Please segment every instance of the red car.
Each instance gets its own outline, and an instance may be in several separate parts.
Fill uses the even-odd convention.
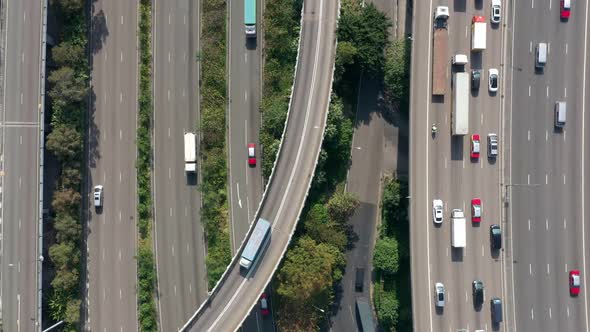
[[[473,159],[478,159],[480,155],[480,135],[478,134],[473,134],[471,137],[471,144],[470,157]]]
[[[571,5],[571,0],[560,0],[560,18],[563,19],[569,19],[570,15]]]
[[[269,310],[267,296],[265,293],[262,293],[260,299],[260,306],[261,314],[265,316],[269,314]]]
[[[255,145],[254,143],[249,143],[248,146],[248,164],[251,166],[255,166],[256,164]]]
[[[570,294],[571,296],[575,296],[579,295],[581,286],[580,270],[571,270],[569,273],[569,286]]]
[[[473,198],[471,202],[472,212],[472,222],[476,222],[477,223],[481,222],[482,209],[481,206],[481,199],[477,198]]]

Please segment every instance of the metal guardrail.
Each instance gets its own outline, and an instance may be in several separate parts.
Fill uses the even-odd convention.
[[[38,222],[38,249],[37,272],[37,317],[36,322],[38,331],[42,331],[42,285],[43,281],[42,276],[43,252],[43,206],[44,202],[43,197],[44,175],[43,169],[44,167],[44,150],[45,128],[45,88],[46,66],[46,53],[47,31],[47,14],[48,0],[42,0],[42,11],[41,15],[42,19],[40,46],[41,56],[40,61],[39,105],[38,103],[39,119],[39,180],[38,189],[39,199]]]

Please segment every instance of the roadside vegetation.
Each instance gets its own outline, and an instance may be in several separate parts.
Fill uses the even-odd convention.
[[[375,272],[375,285],[373,298],[376,312],[381,326],[385,331],[412,331],[411,302],[410,261],[408,208],[407,204],[408,188],[406,182],[388,178],[384,184],[382,199],[382,223],[373,258],[373,265]]]
[[[139,108],[137,134],[137,146],[138,150],[137,171],[138,201],[138,230],[139,236],[137,258],[138,288],[138,313],[140,330],[144,332],[158,331],[155,301],[157,276],[155,266],[152,236],[152,216],[151,175],[152,153],[151,140],[153,108],[152,91],[152,52],[151,45],[152,13],[151,0],[141,0],[139,4],[139,67],[140,75],[138,104]]]
[[[292,243],[273,281],[277,324],[281,331],[317,330],[326,319],[334,300],[334,292],[342,278],[345,265],[345,251],[353,244],[354,236],[346,223],[360,203],[358,199],[343,190],[349,165],[358,84],[361,72],[374,76],[382,71],[385,63],[385,55],[383,51],[387,45],[387,29],[390,23],[372,4],[362,7],[359,0],[343,0],[338,31],[338,42],[333,90],[322,148],[311,188]],[[290,75],[286,89],[282,96],[289,96],[292,79]],[[278,118],[267,119],[267,114],[263,114],[263,122],[274,120],[279,125]],[[282,133],[284,122],[284,115],[278,131]],[[278,107],[288,107],[288,98],[284,106],[273,104]],[[283,5],[282,10],[287,11]]]
[[[58,174],[51,204],[52,224],[46,225],[46,234],[51,234],[50,238],[44,241],[49,244],[48,254],[50,259],[44,268],[45,278],[51,278],[50,289],[44,292],[43,316],[53,322],[64,320],[63,331],[76,331],[80,329],[81,291],[81,270],[82,224],[81,211],[82,197],[81,193],[84,164],[84,121],[87,104],[89,69],[87,59],[87,24],[82,0],[59,1],[55,0],[50,5],[58,21],[62,23],[58,36],[59,42],[49,54],[47,73],[47,81],[46,116],[50,116],[50,131],[46,138],[46,149],[58,159]]]
[[[264,21],[264,30],[265,52],[263,97],[261,102],[262,124],[260,132],[260,142],[264,150],[264,158],[262,158],[262,168],[264,177],[268,179],[271,173],[276,154],[277,154],[287,114],[293,80],[298,47],[302,4],[304,0],[274,0],[266,2]]]
[[[213,288],[231,261],[231,255],[228,218],[227,183],[226,123],[226,107],[227,103],[226,78],[226,0],[204,0],[202,4],[202,26],[201,43],[202,53],[200,57],[202,81],[201,90],[201,121],[200,125],[201,141],[200,151],[202,163],[201,167],[202,181],[200,188],[202,193],[202,201],[201,216],[207,238],[207,255],[206,260],[209,288]]]

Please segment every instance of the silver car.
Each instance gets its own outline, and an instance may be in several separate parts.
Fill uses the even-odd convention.
[[[493,158],[497,157],[498,153],[498,138],[496,134],[495,133],[491,133],[487,135],[488,151],[488,156],[489,158]]]
[[[443,283],[439,282],[438,281],[435,285],[435,302],[437,307],[444,307],[445,303],[445,289]]]
[[[433,222],[439,224],[443,223],[443,201],[439,199],[434,199],[432,203],[433,205]]]

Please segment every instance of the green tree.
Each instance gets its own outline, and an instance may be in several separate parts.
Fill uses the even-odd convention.
[[[73,106],[70,104],[80,103],[86,96],[88,90],[87,89],[84,77],[79,77],[73,69],[69,67],[62,67],[51,72],[48,77],[48,81],[50,85],[49,94],[53,102],[53,106],[62,109]]]
[[[69,15],[79,14],[82,9],[83,9],[84,1],[82,0],[52,0],[51,2],[52,6],[58,5],[64,13],[64,14]]]
[[[358,198],[354,194],[347,192],[336,192],[329,201],[327,205],[328,213],[331,219],[337,222],[346,223],[350,217],[354,214],[354,212],[359,205],[360,204]]]
[[[56,155],[57,158],[62,162],[64,162],[75,159],[79,159],[82,149],[82,136],[76,129],[64,126],[59,126],[53,129],[47,138],[47,149]]]
[[[375,293],[374,300],[375,308],[379,322],[386,331],[395,331],[399,316],[399,302],[396,294],[395,287],[390,287],[393,289],[383,289],[387,287],[382,283],[377,283],[375,286]]]
[[[379,271],[386,274],[392,274],[397,272],[399,268],[399,262],[398,245],[397,241],[393,238],[382,238],[377,240],[374,253],[373,262],[374,267]]]
[[[306,234],[318,243],[325,243],[330,244],[337,248],[341,251],[345,250],[348,240],[343,225],[330,220],[328,213],[327,207],[320,203],[316,203],[307,214],[304,224]]]
[[[73,290],[77,289],[79,282],[79,274],[78,270],[72,269],[58,269],[51,283],[52,286],[58,290],[63,290],[69,292],[73,291]]]
[[[52,48],[52,58],[58,67],[70,67],[75,68],[79,66],[84,63],[85,56],[85,52],[84,48],[80,45],[69,42],[63,42]]]
[[[49,249],[49,255],[52,261],[57,269],[66,269],[73,266],[77,266],[79,264],[80,258],[79,252],[73,243],[63,242],[64,243],[53,244]]]
[[[358,50],[352,42],[348,41],[342,41],[338,42],[335,62],[335,76],[334,80],[339,82],[347,67],[354,65],[355,60],[358,56]]]
[[[406,104],[409,98],[410,64],[410,42],[407,40],[398,40],[388,47],[384,72],[384,87],[388,97],[395,101]]]
[[[61,176],[62,186],[65,188],[70,188],[78,191],[81,182],[80,163],[77,157],[75,162],[72,161],[68,162],[68,165],[64,165]]]
[[[56,237],[58,242],[78,243],[81,239],[82,229],[81,223],[69,214],[65,213],[61,213],[56,216],[54,223],[54,227],[57,232]]]
[[[79,323],[80,318],[80,314],[81,300],[79,299],[71,299],[67,304],[65,315],[65,322],[71,324],[75,324]]]
[[[62,190],[58,190],[54,192],[52,204],[53,209],[59,214],[63,212],[68,213],[72,215],[76,214],[80,205],[81,199],[80,193],[70,188]]]

